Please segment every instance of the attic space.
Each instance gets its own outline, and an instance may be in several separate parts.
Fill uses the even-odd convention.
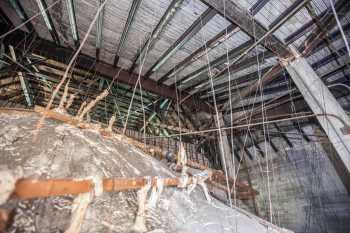
[[[0,0],[0,233],[148,233],[350,233],[350,0]]]

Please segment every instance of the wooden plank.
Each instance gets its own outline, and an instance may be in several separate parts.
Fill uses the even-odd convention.
[[[92,191],[94,189],[94,185],[93,181],[89,180],[58,179],[36,180],[38,179],[21,179],[16,182],[14,193],[11,196],[11,198],[20,199],[25,199],[40,198],[58,196],[72,195],[76,195]],[[140,189],[146,185],[148,181],[148,178],[140,177],[134,178],[117,178],[103,179],[103,192],[114,192]],[[163,180],[165,186],[178,186],[181,182],[179,178],[164,178],[152,177],[150,181],[152,186],[156,185],[158,179]],[[191,177],[187,182],[186,186],[192,183]]]

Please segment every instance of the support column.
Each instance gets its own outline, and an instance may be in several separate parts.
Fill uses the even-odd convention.
[[[232,153],[231,154],[231,149],[228,138],[227,133],[225,130],[222,130],[221,133],[222,137],[221,138],[218,135],[218,142],[219,150],[221,154],[221,161],[222,167],[226,162],[226,167],[227,171],[229,177],[234,177],[234,173],[233,162],[234,157]],[[221,128],[224,127],[225,127],[225,125],[222,113],[219,113],[219,122]],[[221,149],[221,141],[219,140],[222,138],[222,145],[223,149]],[[219,127],[218,123],[216,120],[215,122],[217,127]],[[223,158],[225,161],[225,162],[224,164]]]
[[[346,126],[350,126],[350,118],[346,113],[326,86],[307,62],[306,59],[297,55],[297,58],[289,63],[286,68],[291,77],[314,114],[326,114],[323,116],[316,116],[321,126],[324,130],[333,146],[337,152],[339,159],[341,163],[333,164],[337,172],[348,191],[350,194],[350,135],[343,134],[342,128]]]

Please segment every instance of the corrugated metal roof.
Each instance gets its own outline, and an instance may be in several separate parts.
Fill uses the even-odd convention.
[[[169,5],[171,1],[169,0],[148,0],[146,1],[142,1],[132,24],[126,41],[123,49],[120,55],[121,57],[120,64],[123,68],[127,69],[131,66],[133,61],[143,45],[148,38],[150,34],[157,24]],[[150,52],[147,57],[150,58]],[[161,38],[163,35],[161,33]]]
[[[120,55],[119,66],[125,69],[130,68],[133,60],[164,13],[172,0],[143,0],[131,25],[128,36]],[[185,0],[148,52],[142,72],[143,75],[154,65],[163,54],[190,26],[208,7],[199,0]],[[113,65],[116,50],[126,22],[132,1],[128,0],[110,1],[105,5],[102,34],[102,47],[100,53],[100,59]],[[212,38],[228,26],[229,22],[220,15],[216,15],[195,35],[169,58],[155,73],[151,75],[151,79],[158,80],[177,64],[186,58],[207,41]],[[241,45],[251,39],[247,34],[237,28],[236,32],[224,42],[209,51],[207,55],[201,57],[178,73],[176,79],[180,80],[191,73],[213,61],[227,52]],[[66,2],[62,1],[48,11],[52,16],[54,25],[62,44],[74,48],[74,43],[69,22]],[[86,0],[84,1],[75,1],[76,18],[80,40],[84,37],[99,5],[99,0]],[[271,0],[253,17],[266,28],[297,0]],[[305,7],[273,33],[283,42],[285,38],[295,32],[312,19]],[[94,26],[83,49],[83,53],[95,57],[96,49],[96,26]],[[42,17],[36,17],[32,22],[40,37],[51,40],[51,36]],[[329,0],[312,0],[311,5],[318,15],[329,8]],[[35,1],[20,1],[29,17],[40,11]],[[328,56],[331,52],[328,48],[324,48],[308,58],[310,63],[314,63]],[[258,66],[254,65],[230,75],[233,79],[257,72]],[[295,47],[299,47],[316,27],[314,24],[302,36],[292,43]],[[234,2],[247,10],[251,9],[258,0],[239,0]],[[205,72],[193,80],[186,83],[181,88],[189,87],[203,80],[208,80],[208,74]],[[336,61],[332,61],[317,70],[318,74],[323,74],[339,65]],[[276,58],[270,58],[258,65],[260,70],[277,63]],[[341,38],[332,43],[336,50],[346,46]],[[226,82],[229,78],[225,77],[214,81],[216,85]],[[344,25],[350,23],[350,13],[341,21]],[[171,78],[164,83],[169,86],[174,83],[175,78]],[[245,57],[256,57],[255,49]],[[217,67],[218,71],[225,68],[225,63]],[[48,5],[52,4],[55,0],[46,0]],[[344,65],[344,59],[340,57],[339,62]],[[258,50],[262,52],[261,45]],[[332,31],[337,30],[336,26]]]
[[[156,42],[152,49],[148,52],[142,72],[143,76],[159,58],[191,25],[207,8],[205,5],[198,0],[189,0],[191,1],[186,1],[181,5],[180,10],[178,10],[165,29],[162,35]]]

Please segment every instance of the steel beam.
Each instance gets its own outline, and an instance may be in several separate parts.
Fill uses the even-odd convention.
[[[297,8],[301,9],[301,7],[305,6],[311,0],[307,1],[303,0],[296,0],[283,12],[269,25],[269,29],[273,28],[286,18],[293,10]]]
[[[236,80],[230,82],[235,84],[231,88],[231,92],[232,91],[239,89],[243,89],[244,87],[248,85],[250,81],[257,78],[257,75],[255,71],[254,73],[243,76]],[[327,56],[311,65],[313,69],[317,69],[329,63],[334,61],[337,58],[335,53],[330,54],[332,55]],[[335,69],[330,71],[321,77],[324,82],[327,83],[327,79],[339,73],[340,72],[344,72],[344,71],[347,67],[347,65],[340,65]],[[265,87],[264,90],[264,94],[272,93],[272,92],[276,91],[280,91],[283,89],[276,88],[278,87],[274,88]],[[270,84],[280,82],[284,79],[286,79],[283,74],[278,74],[275,79]],[[217,97],[224,96],[228,94],[230,92],[227,90],[222,90],[220,91],[215,91]],[[338,54],[345,55],[346,52],[345,47],[338,50]],[[243,88],[237,88],[236,86],[247,81],[248,84],[243,87]],[[262,76],[272,67],[267,67],[261,71],[262,75]],[[227,82],[221,84],[214,88],[217,88],[227,85]],[[252,96],[256,94],[254,93],[250,93],[250,94],[246,96]],[[206,94],[206,96],[211,96],[208,94]],[[227,101],[228,97],[228,95],[226,99]]]
[[[326,14],[329,14],[329,10],[328,9],[324,11],[315,19],[313,19],[306,23],[301,27],[297,30],[285,38],[286,45],[287,44],[289,44],[298,39],[304,35],[305,35],[308,30],[313,26],[315,21],[318,20],[323,20]]]
[[[66,0],[67,11],[68,13],[70,25],[71,31],[76,48],[77,46],[78,48],[80,43],[79,40],[79,35],[77,27],[76,17],[75,12],[75,7],[74,0]]]
[[[168,48],[166,52],[163,53],[163,54],[150,69],[146,72],[145,77],[148,78],[162,66],[171,56],[187,42],[195,35],[200,31],[202,27],[206,25],[216,14],[215,10],[209,7],[200,17],[196,19],[190,27],[177,39],[175,43],[172,44],[170,48]],[[161,83],[164,80],[160,80]]]
[[[270,136],[269,132],[265,134],[266,138],[266,139],[275,153],[278,153],[279,152],[278,148],[272,140]]]
[[[211,0],[201,0],[210,5],[214,5],[213,7],[223,14],[226,17],[230,20],[235,21],[238,26],[239,26],[251,36],[255,39],[254,44],[248,48],[241,54],[231,62],[230,66],[236,63],[244,57],[258,45],[263,43],[266,39],[270,43],[264,44],[265,47],[276,54],[280,57],[288,57],[292,55],[286,46],[277,39],[273,34],[277,29],[291,17],[301,9],[309,0],[305,0],[298,2],[299,4],[288,12],[282,20],[268,30],[268,31],[257,22],[254,22],[254,18],[248,13],[243,9],[241,9],[232,2],[222,2]],[[214,80],[222,76],[222,74],[226,73],[227,71],[226,67],[215,74],[212,78]],[[207,82],[195,87],[195,90],[190,93],[194,94],[201,90],[209,81]],[[243,21],[240,17],[244,17]],[[223,106],[227,107],[226,105]]]
[[[201,47],[194,52],[177,65],[159,80],[162,81],[172,77],[176,74],[201,57],[211,50],[225,41],[229,38],[236,32],[240,29],[234,24],[232,24],[226,28],[218,34],[208,41]],[[261,0],[256,3],[260,6],[253,6],[251,10],[251,14],[254,15],[269,1],[267,0]],[[227,57],[225,53],[220,59],[221,63],[227,62]],[[184,78],[183,81],[194,78],[197,75],[191,75]],[[173,84],[173,86],[181,84],[182,80],[179,80],[177,83]],[[203,68],[197,71],[202,73]],[[229,59],[233,57],[229,55]],[[251,43],[252,45],[252,40]]]
[[[274,36],[272,34],[268,34],[268,32],[260,23],[255,20],[249,12],[241,7],[237,4],[232,1],[228,1],[222,2],[224,1],[210,0],[200,0],[209,6],[213,7],[219,13],[227,18],[231,22],[239,27],[249,35],[257,41],[261,38],[265,37],[265,40],[270,42],[263,46],[273,52],[280,57],[284,57],[290,54],[289,50],[285,46],[285,45]]]
[[[258,73],[254,72],[253,73],[240,77],[236,80],[230,81],[236,84],[240,84],[244,82],[240,80],[243,80],[250,81],[254,79],[254,77],[257,78],[257,74]],[[330,37],[333,42],[341,37],[339,29],[329,34],[329,38]],[[315,48],[312,52],[313,53],[315,53],[324,48],[327,46],[325,42],[323,41],[321,41]],[[216,85],[214,83],[214,88],[217,89],[222,87],[227,86],[228,82],[227,82]],[[261,72],[262,76],[272,67],[267,67],[269,68],[264,68]],[[343,28],[346,32],[350,31],[350,24],[348,24]],[[345,64],[340,70],[337,70],[336,73],[342,71],[341,69],[345,68]],[[343,52],[338,51],[337,55],[338,54],[340,54]],[[336,54],[335,52],[332,56],[333,56],[333,59]],[[331,73],[328,75],[334,75],[335,73]],[[289,42],[291,43],[295,40],[293,40]],[[221,93],[219,92],[215,91],[217,92],[215,93]],[[332,59],[329,59],[330,62]]]
[[[99,91],[97,88],[81,86],[71,80],[69,88],[69,92],[74,93],[76,96],[75,101],[79,100],[82,102],[86,99],[95,99]],[[106,104],[114,106],[113,98],[118,100],[118,104],[122,106],[127,110],[130,102],[130,96],[119,96],[115,94],[110,93],[104,100],[103,103]],[[34,78],[35,79],[29,79],[29,82],[33,84],[41,84],[42,82]],[[138,101],[134,99],[134,106],[138,108],[142,108],[142,104]],[[56,86],[59,81],[59,79],[55,80],[49,80],[47,81],[51,83]],[[36,94],[41,91],[41,89],[35,88],[31,88]],[[147,113],[150,111],[146,107],[145,112]],[[47,96],[50,96],[50,92],[44,91],[47,92]],[[60,92],[57,94],[61,94]]]
[[[289,84],[287,83],[283,83],[277,86],[275,85],[269,85],[264,87],[262,91],[263,95],[269,94],[273,94],[278,92],[287,91],[287,90],[295,87],[294,83]],[[310,65],[315,71],[323,66],[328,64],[336,59],[332,54]],[[341,69],[338,68],[330,72],[333,76],[335,74],[334,73],[342,71],[346,67],[348,66],[344,65],[340,67]],[[279,84],[283,79],[287,79],[287,77],[289,78],[289,75],[286,74],[286,78],[282,75],[280,75],[278,79],[277,79],[272,83],[270,84],[273,84],[278,81]],[[329,73],[325,75],[321,76],[321,78],[326,84],[328,83],[325,79],[325,77],[329,77]],[[346,52],[345,48],[339,49],[339,53],[345,54]],[[251,93],[251,94],[247,96],[254,96],[257,94],[255,93]],[[261,91],[257,92],[261,94]],[[220,95],[216,96],[220,98]]]
[[[163,82],[168,79],[173,77],[192,63],[197,60],[208,52],[216,47],[232,36],[237,29],[236,25],[231,25],[226,28],[218,34],[208,41],[205,42],[204,45],[199,48],[194,52],[183,60],[163,76],[158,82]]]
[[[232,64],[227,68],[226,68],[224,72],[221,73],[221,78],[225,78],[222,76],[225,76],[228,72],[233,73],[233,74],[250,67],[254,65],[258,62],[262,62],[266,59],[268,59],[274,56],[273,52],[267,51],[266,52],[262,52],[257,55],[257,58],[256,56],[250,57],[247,58],[242,60],[241,62]],[[198,83],[196,83],[196,85],[197,87],[202,85],[208,83],[208,80],[203,80]],[[187,91],[190,89],[188,88],[184,90]],[[202,88],[206,88],[204,85]],[[206,87],[210,87],[209,83],[208,86]],[[212,66],[211,69],[213,68]]]
[[[11,0],[7,1],[0,1],[0,6],[7,17],[8,18],[12,21],[13,25],[17,26],[18,25],[27,21],[28,17],[23,8],[21,4],[18,0]],[[33,32],[36,33],[32,23],[30,21],[24,25],[21,29],[29,33]],[[10,4],[11,6],[8,5]],[[15,16],[17,15],[18,17]]]
[[[120,54],[124,46],[126,39],[127,39],[130,28],[133,22],[142,0],[133,0],[132,3],[131,7],[129,11],[128,17],[123,30],[122,35],[119,41],[116,54],[114,60],[114,66],[117,66],[119,60]]]
[[[257,76],[257,72],[253,72],[235,79],[231,80],[231,82],[233,86],[231,86],[231,91],[237,90],[241,86],[243,85],[244,87],[247,86],[243,84],[247,83],[248,86],[249,84],[249,83],[256,80]],[[215,93],[220,94],[218,93],[227,92],[228,94],[228,88],[227,89],[227,90],[221,88],[228,87],[228,83],[229,82],[224,82],[216,85],[214,84]],[[212,92],[209,87],[208,89],[204,90],[200,93],[199,94],[200,96],[207,97],[212,96]],[[271,65],[270,67],[267,67],[260,70],[262,76],[271,69]],[[221,90],[219,92],[219,89],[223,89]],[[203,96],[203,95],[207,95],[208,96]],[[210,96],[209,94],[210,92]]]
[[[80,53],[76,61],[76,67],[81,69],[90,70],[92,66],[104,78],[109,81],[115,80],[115,82],[119,81],[131,86],[135,86],[139,77],[134,74],[130,74],[126,71],[118,67],[102,62],[103,61],[96,63],[94,58],[88,56]],[[74,52],[70,49],[57,45],[49,41],[42,39],[33,42],[31,47],[33,53],[36,53],[50,59],[68,62],[71,58]],[[164,85],[159,85],[153,80],[145,78],[141,76],[140,79],[143,89],[157,95],[172,99],[177,101],[177,97],[175,89]],[[183,103],[189,106],[192,111],[200,111],[211,112],[210,106],[202,101],[196,100],[194,98],[186,98],[188,95],[182,91],[182,97],[187,99]],[[22,31],[17,31],[6,37],[5,44],[11,44],[15,45],[22,42],[22,40],[25,35]],[[120,74],[117,77],[116,74]]]
[[[255,135],[251,135],[251,139],[253,143],[253,146],[257,148],[258,151],[262,158],[263,157],[264,159],[265,155],[265,154],[263,150],[255,139],[254,136]]]
[[[251,10],[249,10],[252,15],[256,15],[269,1],[270,0],[259,0],[249,9]]]
[[[60,41],[56,30],[55,29],[51,16],[49,12],[49,10],[45,10],[48,8],[45,0],[36,0],[38,6],[42,16],[48,29],[51,36],[54,42],[59,45],[60,43]]]
[[[342,65],[335,68],[336,69],[331,70],[322,76],[322,79],[326,82],[328,78],[329,78],[341,72],[344,72],[348,66],[346,65]]]
[[[152,48],[155,41],[168,23],[172,18],[183,1],[184,0],[172,0],[172,1],[166,11],[163,15],[159,21],[157,25],[153,30],[150,36],[142,47],[140,51],[136,56],[131,67],[130,66],[129,72],[132,73],[136,67],[139,62],[143,60],[146,52],[146,50],[150,50]]]
[[[103,9],[99,12],[96,24],[96,59],[98,62],[100,59],[100,52],[102,44],[102,37],[103,37],[102,33],[104,14],[104,6]],[[102,0],[100,0],[99,3],[99,7],[103,4]]]
[[[312,68],[314,69],[318,69],[323,66],[333,61],[338,58],[338,55],[343,56],[347,54],[346,47],[342,47],[336,52],[334,52],[318,61],[312,64]]]
[[[204,73],[207,72],[209,66],[211,69],[215,68],[221,65],[226,62],[227,62],[227,57],[229,60],[237,56],[243,51],[253,44],[253,41],[250,40],[229,51],[228,55],[226,54],[224,54],[213,61],[208,64],[210,65],[205,65],[189,74],[182,79],[177,82],[176,85],[179,85],[190,81]]]

